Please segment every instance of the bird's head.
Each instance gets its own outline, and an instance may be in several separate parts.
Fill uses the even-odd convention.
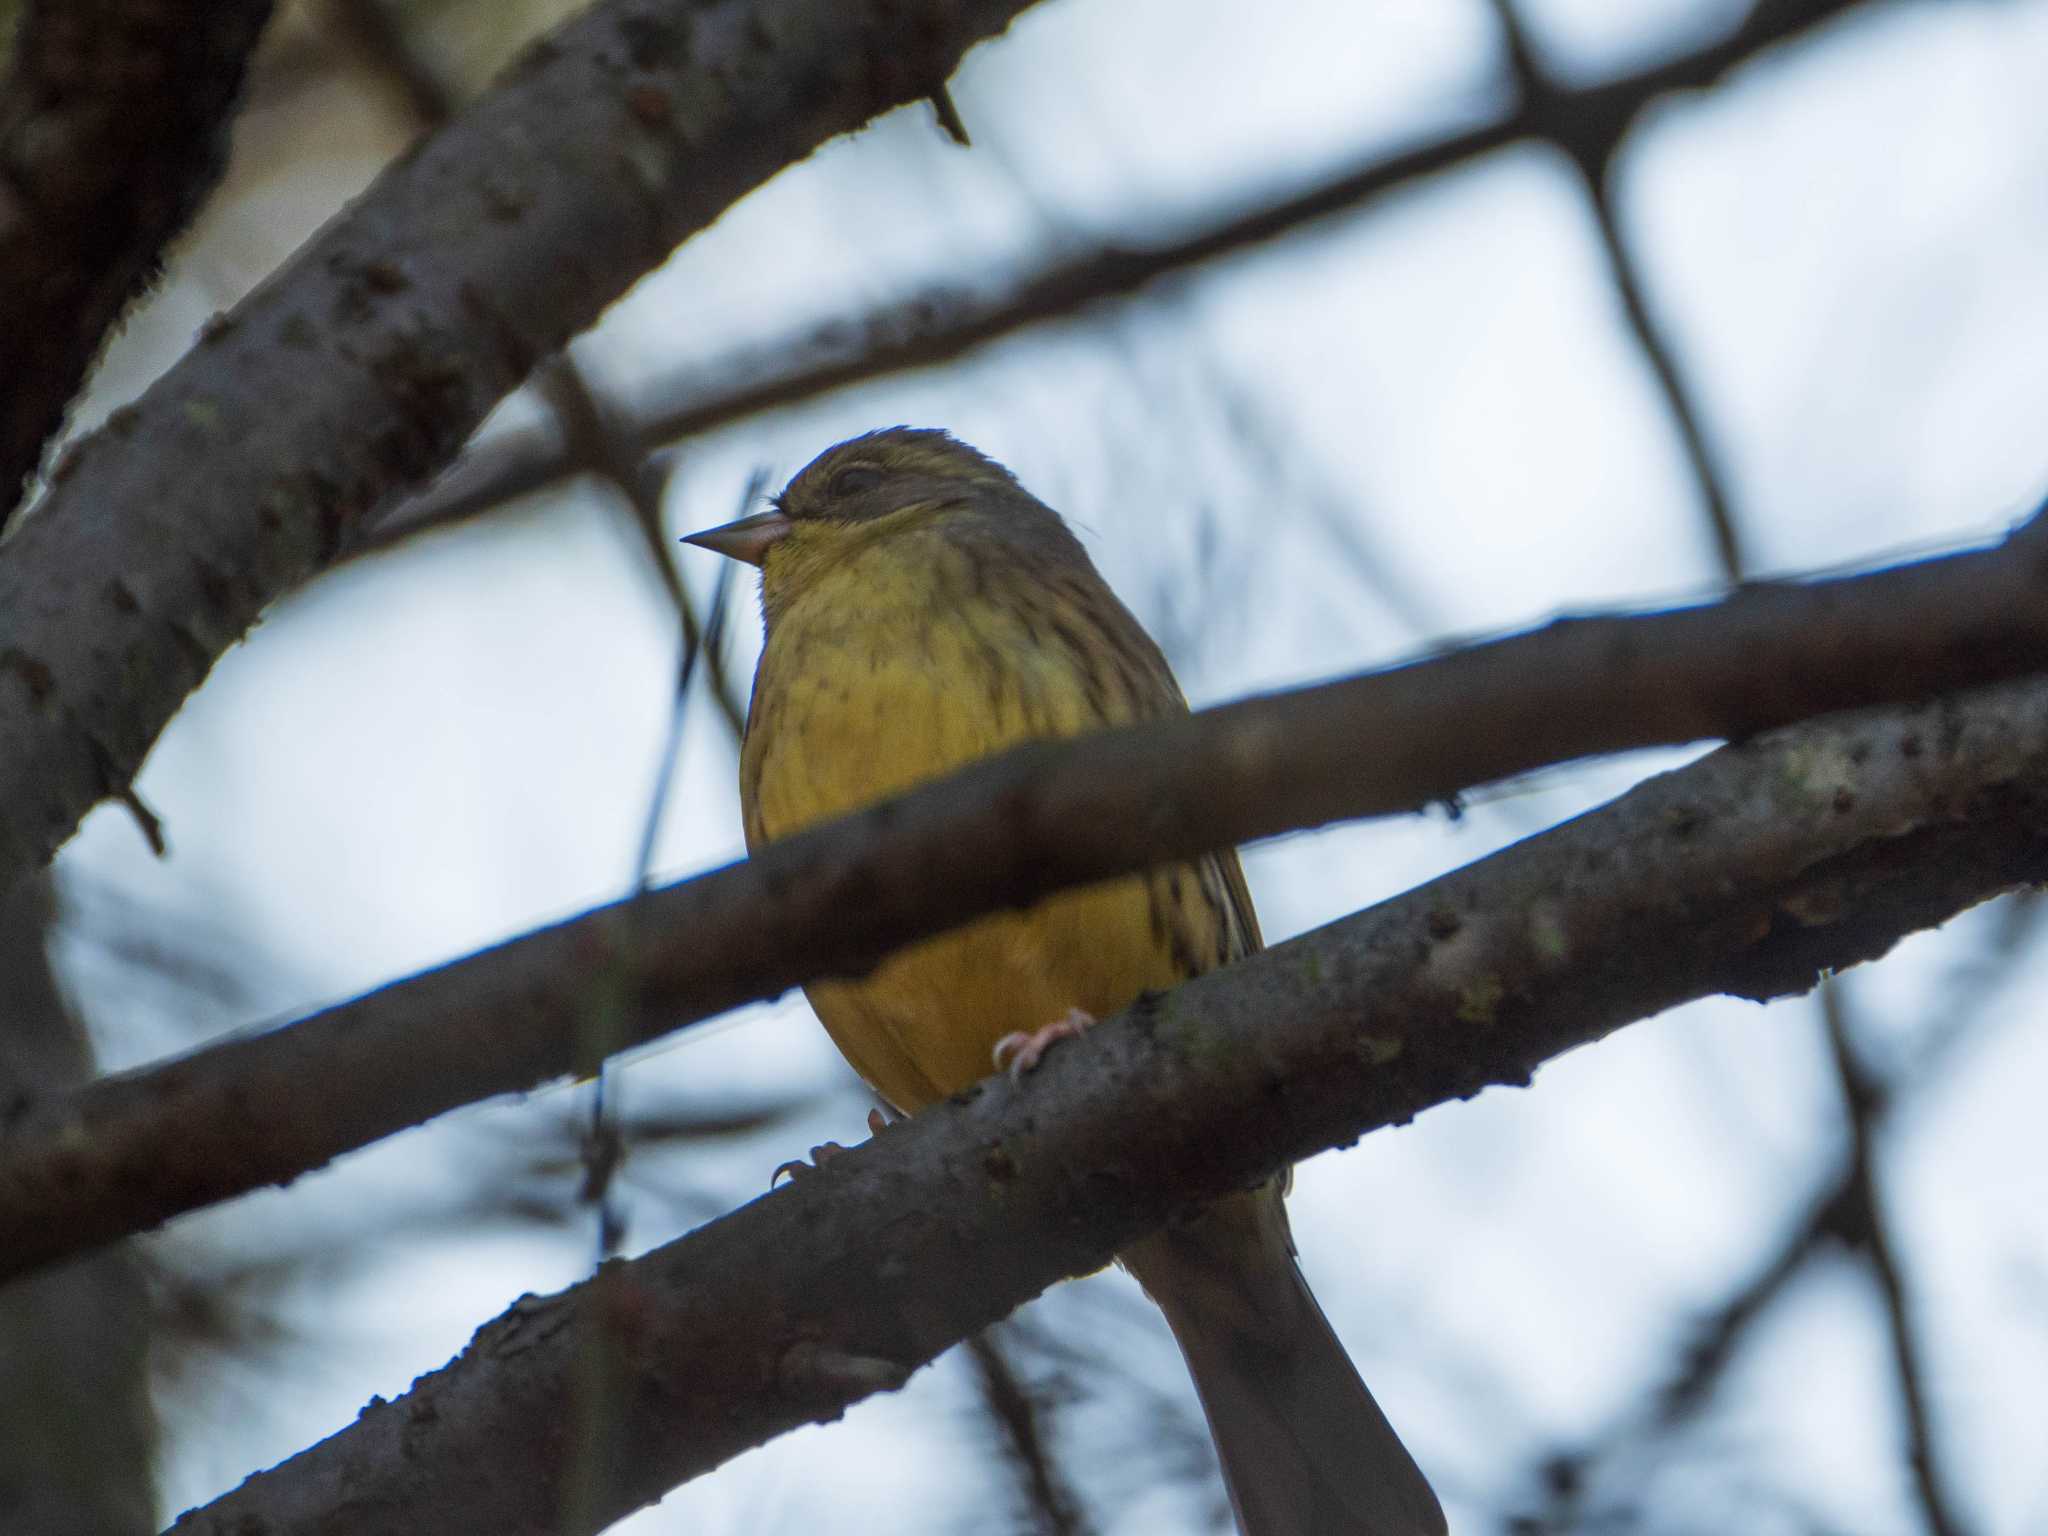
[[[1048,527],[1062,543],[1070,538],[1056,514],[1025,491],[1007,468],[942,430],[893,427],[850,439],[826,450],[793,477],[768,510],[688,536],[684,541],[759,567],[763,572],[764,604],[772,611],[789,590],[879,539],[935,526],[960,535],[1043,534]]]

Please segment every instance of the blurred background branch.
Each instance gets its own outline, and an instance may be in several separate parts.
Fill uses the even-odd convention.
[[[1014,1364],[1004,1341],[1011,1330],[1001,1323],[971,1336],[963,1346],[969,1359],[985,1413],[1002,1446],[1004,1462],[1012,1472],[1023,1518],[1019,1527],[1046,1536],[1087,1536],[1094,1528],[1055,1459],[1049,1432],[1054,1403],[1026,1381]]]
[[[1873,0],[1757,0],[1744,21],[1714,44],[1605,84],[1567,89],[1530,75],[1521,104],[1496,120],[1393,155],[1376,152],[1332,179],[1285,193],[1190,238],[1157,247],[1116,246],[1063,254],[996,295],[947,290],[928,293],[867,315],[835,323],[827,336],[790,336],[758,351],[655,383],[619,430],[642,453],[888,374],[953,362],[974,348],[1038,324],[1074,318],[1101,302],[1129,297],[1154,282],[1226,259],[1371,203],[1413,183],[1464,167],[1503,148],[1536,140],[1553,144],[1589,170],[1590,184],[1632,320],[1649,337],[1645,307],[1622,257],[1604,176],[1642,110],[1673,92],[1704,89],[1755,57]],[[528,429],[476,444],[431,488],[391,509],[361,552],[373,552],[414,534],[464,521],[586,468],[572,447],[547,431]],[[1676,413],[1696,464],[1704,465],[1704,448],[1688,413]],[[1676,384],[1667,353],[1653,343],[1649,353],[1668,389]]]

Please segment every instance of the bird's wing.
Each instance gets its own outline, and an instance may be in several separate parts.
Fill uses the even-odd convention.
[[[1188,705],[1166,659],[1156,643],[1092,568],[1071,577],[1077,588],[1068,601],[1090,612],[1107,646],[1092,655],[1086,648],[1077,648],[1077,658],[1083,666],[1104,666],[1116,674],[1120,693],[1129,701],[1128,720],[1154,719],[1188,714]],[[1224,929],[1219,955],[1211,963],[1228,963],[1262,949],[1263,942],[1255,910],[1236,850],[1226,849],[1197,860],[1196,870],[1205,906]]]

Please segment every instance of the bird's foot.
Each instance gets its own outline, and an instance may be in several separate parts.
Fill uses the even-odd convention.
[[[774,1189],[786,1175],[793,1183],[818,1171],[832,1158],[849,1150],[843,1145],[833,1140],[811,1147],[808,1159],[794,1159],[778,1165],[771,1174],[770,1189]]]
[[[815,1172],[833,1157],[849,1150],[840,1143],[829,1141],[812,1148],[808,1159],[791,1160],[780,1164],[771,1175],[771,1191],[786,1175],[792,1183]],[[879,1135],[891,1122],[879,1108],[871,1108],[867,1115],[867,1124],[871,1135]]]
[[[992,1055],[996,1070],[1006,1070],[1013,1081],[1035,1068],[1046,1051],[1058,1041],[1079,1036],[1098,1021],[1093,1015],[1077,1007],[1069,1009],[1063,1018],[1033,1031],[1020,1031],[1007,1034],[996,1042]]]

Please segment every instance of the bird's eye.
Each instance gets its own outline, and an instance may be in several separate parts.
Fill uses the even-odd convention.
[[[827,485],[827,494],[834,499],[850,498],[874,489],[882,483],[883,473],[877,465],[858,463],[842,468],[833,474]]]

